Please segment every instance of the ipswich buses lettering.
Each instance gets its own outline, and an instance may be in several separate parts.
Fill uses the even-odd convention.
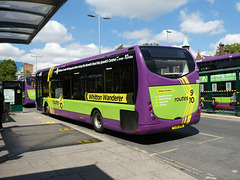
[[[86,93],[85,98],[86,100],[91,101],[96,101],[109,102],[124,103],[128,103],[127,98],[127,94],[121,94],[117,93],[113,94],[105,93]]]

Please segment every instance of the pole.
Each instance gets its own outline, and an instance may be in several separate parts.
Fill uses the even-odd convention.
[[[101,32],[100,28],[101,18],[104,19],[109,20],[110,18],[109,17],[105,17],[97,16],[89,14],[90,15],[86,15],[90,17],[97,18],[98,20],[98,34],[99,38],[98,36],[99,40],[99,54],[101,54],[101,34],[100,30]]]
[[[100,30],[100,21],[101,17],[99,15],[98,19],[98,23],[99,37],[99,54],[101,54],[101,42],[100,33],[101,35]]]
[[[35,57],[36,59],[36,74],[37,72],[37,60],[38,58],[42,58],[42,56],[36,55],[31,55],[31,57]]]
[[[169,46],[168,39],[168,34],[173,32],[169,30],[165,31],[167,32],[167,46]]]

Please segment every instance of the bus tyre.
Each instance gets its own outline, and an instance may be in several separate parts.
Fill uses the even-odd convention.
[[[97,110],[95,110],[92,115],[92,120],[93,126],[95,130],[96,131],[101,133],[104,132],[103,121],[103,119],[101,113]]]
[[[45,114],[50,115],[50,109],[47,103],[45,103],[44,110]]]

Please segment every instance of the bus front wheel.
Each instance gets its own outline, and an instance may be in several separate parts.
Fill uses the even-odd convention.
[[[103,119],[101,113],[97,110],[95,110],[92,115],[92,120],[93,126],[95,130],[96,131],[101,133],[104,132],[103,121]]]

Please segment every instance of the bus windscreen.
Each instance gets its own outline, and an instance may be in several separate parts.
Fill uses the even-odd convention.
[[[194,71],[195,69],[195,63],[193,58],[189,52],[185,49],[173,48],[150,46],[145,46],[147,47],[142,46],[140,48],[145,61],[146,65],[150,71],[154,73],[165,77],[172,78],[178,78],[186,75]]]

